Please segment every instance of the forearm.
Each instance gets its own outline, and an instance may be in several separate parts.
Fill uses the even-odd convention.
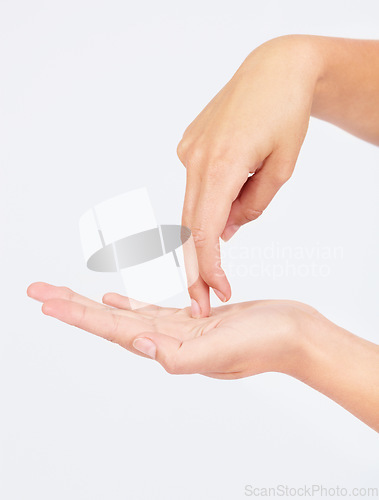
[[[312,42],[321,59],[321,71],[316,85],[311,114],[316,117],[334,124],[367,141],[379,145],[379,40],[360,40],[312,36],[308,37]]]
[[[247,58],[236,74],[247,72],[254,81],[266,66],[272,66],[271,74],[283,81],[282,86],[290,81],[294,92],[306,93],[302,96],[304,108],[308,108],[308,100],[306,94],[310,92],[309,98],[311,102],[310,112],[312,116],[330,122],[367,141],[379,145],[379,40],[365,40],[338,38],[308,35],[287,35],[270,40],[256,48]],[[267,79],[266,86],[275,84]],[[294,96],[289,96],[291,101],[295,101]],[[274,88],[274,93],[281,91]]]
[[[379,346],[356,336],[334,324],[322,317],[302,338],[302,361],[299,366],[299,370],[294,376],[338,403],[361,420],[379,432]]]

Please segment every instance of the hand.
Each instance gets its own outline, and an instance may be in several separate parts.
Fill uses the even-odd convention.
[[[320,61],[307,36],[289,36],[279,38],[264,44],[252,52],[227,84],[212,100],[186,130],[178,146],[178,156],[188,171],[182,223],[192,230],[196,246],[200,273],[200,279],[189,288],[190,297],[195,300],[192,316],[203,317],[209,315],[209,287],[213,288],[218,297],[225,302],[231,297],[230,285],[220,265],[219,236],[227,240],[244,224],[260,216],[279,189],[291,177],[308,126],[315,86],[319,74]]]
[[[298,332],[317,314],[311,307],[296,302],[267,300],[243,303],[220,307],[213,310],[210,317],[199,319],[193,319],[188,308],[183,309],[163,308],[156,306],[147,306],[134,311],[129,309],[129,299],[115,293],[108,293],[103,298],[104,305],[76,293],[65,287],[58,287],[44,283],[34,283],[26,290],[29,296],[43,303],[42,309],[43,313],[116,343],[136,354],[141,354],[155,359],[170,373],[197,373],[216,378],[233,379],[269,371],[278,371],[292,373],[298,369],[301,351]]]
[[[346,331],[332,323],[311,307],[295,301],[264,300],[224,306],[214,309],[210,317],[198,319],[191,318],[189,309],[162,308],[157,306],[146,306],[135,311],[129,310],[129,299],[115,293],[106,293],[101,304],[80,295],[65,287],[58,287],[44,283],[34,283],[26,290],[29,296],[44,303],[41,310],[48,315],[116,343],[134,353],[155,359],[171,374],[197,373],[219,379],[234,379],[269,371],[286,373],[302,381],[331,398],[379,432],[379,347]]]

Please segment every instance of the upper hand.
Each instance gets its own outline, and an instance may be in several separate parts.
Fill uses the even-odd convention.
[[[251,53],[233,77],[187,128],[178,146],[178,156],[188,171],[182,223],[191,229],[196,244],[200,275],[198,281],[189,288],[190,296],[199,304],[195,315],[203,317],[209,314],[209,287],[211,287],[222,301],[227,301],[231,295],[230,285],[221,267],[219,247],[219,237],[227,240],[244,224],[260,216],[279,189],[291,177],[308,126],[314,89],[318,73],[316,59],[309,48],[307,38],[294,36],[276,39],[264,44]]]

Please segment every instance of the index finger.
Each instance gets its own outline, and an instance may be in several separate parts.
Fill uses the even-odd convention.
[[[209,288],[200,274],[194,282],[189,277],[193,273],[195,265],[198,272],[197,251],[193,256],[190,248],[183,247],[183,252],[188,284],[188,291],[192,302],[191,311],[193,317],[205,317],[209,316],[210,311]],[[201,179],[198,171],[187,167],[186,182],[186,190],[184,200],[182,218],[182,225],[191,229],[190,222],[193,218],[201,187]],[[194,261],[196,259],[196,265]]]
[[[203,181],[193,216],[187,223],[192,231],[196,247],[200,274],[206,284],[212,288],[220,299],[224,302],[230,299],[231,293],[230,285],[221,267],[220,248],[220,237],[224,229],[229,216],[232,204],[238,194],[242,184],[237,176],[225,175],[220,171],[219,175],[215,176],[211,172]]]

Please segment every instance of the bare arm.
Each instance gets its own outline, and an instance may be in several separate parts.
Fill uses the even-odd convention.
[[[302,35],[290,35],[271,40],[254,50],[246,59],[231,79],[187,128],[178,147],[178,155],[187,170],[187,181],[182,220],[192,231],[196,243],[200,274],[198,282],[189,289],[190,296],[198,305],[192,315],[204,317],[209,314],[209,286],[224,302],[231,297],[230,285],[220,266],[219,237],[228,240],[244,224],[260,216],[280,188],[292,175],[308,126],[311,115],[333,123],[366,140],[379,145],[379,41],[343,39]]]
[[[357,417],[379,432],[379,346],[354,335],[324,318],[320,319],[310,330],[304,332],[304,358],[295,377],[322,393],[342,406]]]
[[[104,295],[102,305],[63,287],[57,287],[44,283],[35,283],[30,285],[27,292],[30,297],[43,302],[42,311],[46,314],[116,343],[132,352],[155,359],[171,374],[199,373],[210,377],[224,379],[236,379],[271,371],[284,373],[302,381],[335,401],[374,429],[379,432],[379,346],[358,337],[335,325],[310,306],[299,302],[289,301],[265,300],[229,305],[213,309],[210,318],[192,319],[188,308],[180,310],[155,306],[131,310],[128,298],[113,293]]]
[[[322,70],[316,88],[311,112],[312,116],[328,121],[365,140],[379,146],[379,40],[361,40],[321,37],[312,37],[315,45],[322,58]]]

